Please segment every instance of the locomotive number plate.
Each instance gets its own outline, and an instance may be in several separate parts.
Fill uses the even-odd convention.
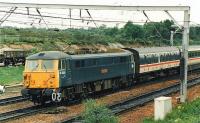
[[[101,69],[101,73],[103,74],[108,73],[108,69]]]

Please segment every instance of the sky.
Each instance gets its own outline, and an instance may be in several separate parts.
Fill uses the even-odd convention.
[[[190,16],[192,24],[196,23],[200,24],[200,9],[199,4],[200,6],[200,1],[198,0],[69,0],[56,0],[56,3],[55,2],[55,0],[0,0],[0,2],[6,2],[27,3],[39,3],[44,4],[46,3],[51,4],[69,4],[84,5],[82,4],[89,5],[118,5],[131,6],[129,5],[138,6],[162,6],[171,5],[173,6],[186,5],[191,7],[191,16]],[[57,26],[56,24],[61,25],[67,25],[66,27],[70,25],[88,26],[95,26],[94,22],[88,21],[75,21],[63,20],[44,18],[44,20],[42,20],[38,16],[35,20],[35,17],[29,16],[30,17],[17,15],[13,15],[9,17],[10,21],[4,23],[3,25],[6,26],[21,26],[24,24],[15,24],[14,22],[10,22],[11,20],[13,21],[34,22],[33,26],[48,26],[44,24],[47,23],[49,27],[52,23],[52,25]],[[142,12],[118,11],[99,11],[89,10],[90,14],[91,14],[93,19],[106,20],[114,20],[127,21],[129,20],[135,22],[144,22],[147,20],[143,13]],[[153,21],[158,21],[168,19],[170,18],[163,12],[147,12],[148,17]],[[52,16],[60,16],[69,17],[69,10],[52,10],[42,9],[39,11],[43,14],[44,13],[56,13],[56,14]],[[181,12],[170,12],[175,19],[181,24],[181,21],[183,21],[183,13]],[[98,26],[104,24],[108,26],[121,26],[124,24],[122,23],[112,23],[96,22],[97,27]],[[76,18],[80,18],[80,10],[72,10],[72,17]],[[89,16],[87,12],[82,10],[82,14],[83,18],[87,20]],[[20,10],[16,10],[16,12],[21,12],[26,11],[26,9],[22,9]],[[29,11],[33,11],[34,14],[38,14],[35,10],[31,10]],[[0,10],[8,10],[8,8],[4,9],[5,8],[0,8]],[[0,19],[4,14],[5,13],[0,13]],[[36,24],[38,23],[39,20],[41,24]]]

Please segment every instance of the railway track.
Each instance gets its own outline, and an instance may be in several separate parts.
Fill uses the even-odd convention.
[[[111,105],[108,105],[108,107],[114,114],[118,115],[135,107],[141,106],[142,105],[153,100],[154,100],[154,98],[161,96],[168,95],[172,93],[174,93],[180,90],[180,85],[179,83],[168,87],[156,90],[134,97],[121,101]],[[81,116],[73,116],[75,117],[68,118],[61,121],[58,123],[70,123],[78,121],[81,119]],[[188,87],[191,87],[196,85],[200,83],[200,77],[198,77],[188,81]]]
[[[3,113],[0,114],[0,122],[4,122],[10,120],[16,119],[22,117],[31,115],[39,113],[47,110],[56,106],[49,104],[48,104],[45,106],[38,105],[25,108],[15,110]]]
[[[15,96],[17,97],[13,97],[2,99],[0,101],[0,106],[11,104],[20,102],[25,101],[28,99],[21,96]]]
[[[132,108],[136,107],[153,100],[156,97],[169,94],[175,92],[179,90],[180,86],[179,84],[175,84],[175,85],[167,87],[168,88],[159,89],[155,91],[153,91],[143,94],[142,95],[133,97],[119,102],[108,106],[112,111],[116,115],[128,110]],[[48,110],[48,108],[52,108],[54,106],[52,105],[48,107],[34,106],[30,107],[21,109],[19,109],[12,111],[0,114],[0,122],[11,120],[26,116],[31,115],[42,112]],[[62,121],[59,122],[63,123],[71,123],[81,118],[80,116],[76,116],[74,117],[73,117],[66,119]],[[200,77],[190,80],[190,82],[188,85],[189,87],[197,84],[200,83]],[[7,99],[9,99],[8,97]],[[18,102],[17,100],[16,102]]]

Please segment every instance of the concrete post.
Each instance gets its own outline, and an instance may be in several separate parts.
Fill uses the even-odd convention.
[[[183,34],[182,49],[182,53],[181,58],[183,63],[181,64],[182,66],[180,67],[184,69],[182,69],[183,73],[182,71],[183,74],[181,74],[181,83],[180,96],[180,100],[183,104],[186,101],[187,97],[187,80],[188,64],[188,49],[189,45],[188,47],[189,43],[189,24],[190,14],[189,10],[185,10],[184,13],[184,21]]]
[[[173,41],[174,35],[174,31],[171,31],[170,38],[170,45],[173,46]]]

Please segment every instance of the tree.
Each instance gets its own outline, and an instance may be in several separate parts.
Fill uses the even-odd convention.
[[[100,104],[97,104],[95,100],[87,100],[84,104],[85,106],[85,110],[82,115],[83,120],[84,118],[84,123],[117,123],[119,122],[117,117],[113,115],[111,111],[104,105]]]
[[[122,32],[125,38],[128,39],[134,39],[135,40],[137,38],[143,38],[143,35],[144,31],[142,27],[143,26],[133,24],[130,20],[129,22],[126,23],[122,30]]]

